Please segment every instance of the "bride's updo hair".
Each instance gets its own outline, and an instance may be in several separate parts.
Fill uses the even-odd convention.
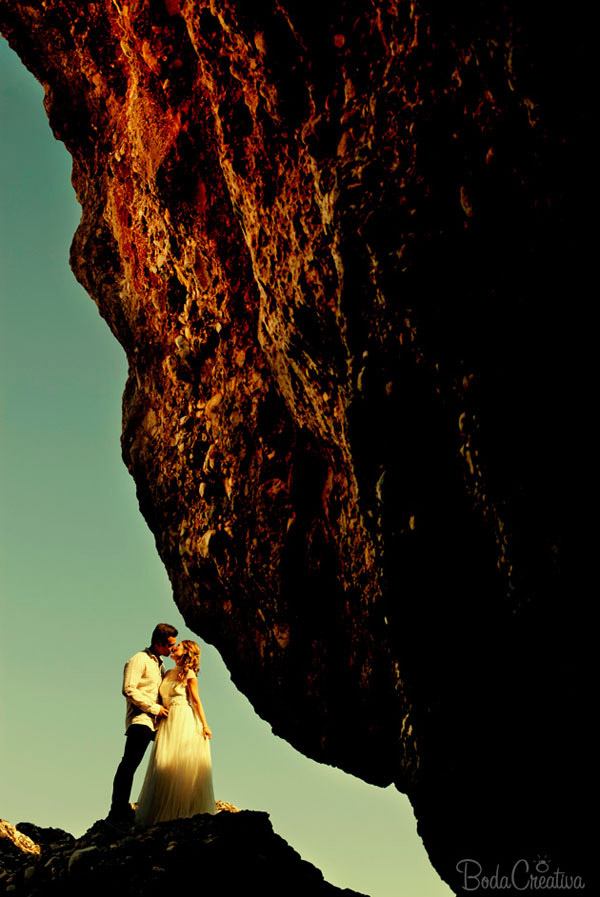
[[[178,660],[177,666],[178,670],[178,679],[183,682],[187,677],[188,670],[192,670],[194,673],[198,673],[200,662],[200,646],[195,642],[191,640],[182,640],[181,644],[185,651]]]

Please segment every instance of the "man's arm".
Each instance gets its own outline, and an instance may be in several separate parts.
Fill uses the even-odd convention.
[[[161,705],[155,702],[149,701],[147,697],[138,688],[140,679],[143,671],[145,660],[139,653],[129,660],[126,664],[124,670],[122,693],[127,698],[142,711],[155,716],[161,713]]]

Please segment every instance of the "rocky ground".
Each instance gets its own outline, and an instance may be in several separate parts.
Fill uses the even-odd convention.
[[[227,894],[255,891],[267,897],[277,895],[366,897],[351,890],[338,888],[326,882],[318,869],[304,859],[282,838],[273,831],[268,813],[238,809],[224,802],[216,802],[220,810],[216,815],[200,814],[191,818],[161,823],[140,832],[132,826],[117,828],[99,819],[79,838],[59,829],[38,827],[30,823],[11,824],[0,819],[0,894],[48,897],[67,897],[95,892],[126,897],[159,895],[174,887],[180,892],[208,893],[216,891]]]

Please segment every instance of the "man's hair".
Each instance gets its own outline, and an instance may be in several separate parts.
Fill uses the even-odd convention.
[[[169,637],[177,637],[178,631],[174,626],[164,623],[160,623],[153,629],[150,645],[158,644],[162,645],[166,644]]]

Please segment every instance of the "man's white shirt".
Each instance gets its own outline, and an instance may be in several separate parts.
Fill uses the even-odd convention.
[[[162,705],[158,702],[159,690],[165,671],[163,663],[147,649],[135,653],[126,663],[124,668],[122,692],[126,699],[126,731],[132,723],[145,725],[156,731],[156,715]]]

